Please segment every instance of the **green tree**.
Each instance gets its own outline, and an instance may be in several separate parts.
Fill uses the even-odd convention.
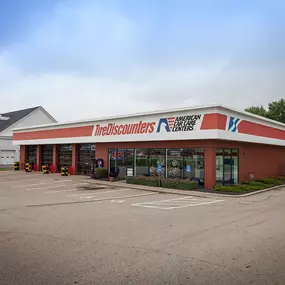
[[[285,100],[283,99],[281,99],[281,100],[269,103],[268,110],[268,118],[284,123],[285,123]]]
[[[285,98],[284,100],[283,98],[278,101],[274,101],[268,104],[268,111],[262,106],[252,106],[246,109],[245,110],[245,111],[261,116],[277,121],[282,122],[280,123],[285,123]]]
[[[267,117],[268,113],[263,106],[252,106],[244,110],[247,112],[251,112],[250,113],[265,117]]]

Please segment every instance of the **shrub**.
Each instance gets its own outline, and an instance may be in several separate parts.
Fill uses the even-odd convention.
[[[250,181],[245,181],[240,183],[240,185],[244,185],[257,186],[262,186],[260,187],[264,186],[267,187],[269,186],[264,183],[256,181],[252,181],[248,180]]]
[[[136,176],[138,177],[126,177],[126,183],[131,184],[143,185],[148,186],[158,187],[159,185],[159,179],[156,177],[140,176]]]
[[[97,179],[106,178],[108,175],[107,169],[102,167],[97,167],[99,168],[95,168],[95,178]]]
[[[267,184],[259,183],[252,183],[248,184],[243,184],[231,185],[215,186],[214,189],[215,191],[226,192],[239,193],[253,191],[261,190],[266,188],[271,187]]]
[[[285,176],[278,176],[275,178],[284,182],[285,180]]]
[[[178,189],[178,181],[180,180],[174,179],[170,179],[164,178],[163,180],[162,178],[161,185],[164,188]]]
[[[165,188],[177,189],[184,190],[191,190],[199,188],[199,184],[197,181],[193,181],[176,179],[172,179],[162,178],[160,182],[158,178],[159,177],[150,177],[141,176],[137,177],[127,177],[126,180],[127,183],[132,184],[142,185],[158,187],[160,186],[159,184],[161,181],[161,186]]]
[[[284,184],[284,183],[279,180],[275,178],[265,178],[263,179],[257,179],[254,181],[259,182],[269,185],[276,186]]]
[[[197,181],[181,180],[179,180],[178,185],[178,189],[183,190],[191,190],[198,189],[199,187],[199,182]]]

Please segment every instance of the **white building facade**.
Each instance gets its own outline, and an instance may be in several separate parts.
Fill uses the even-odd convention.
[[[13,129],[15,128],[28,127],[34,125],[44,125],[54,123],[58,123],[42,106],[35,107],[6,113],[0,114],[0,166],[9,166],[13,165],[15,161],[19,161],[20,157],[20,150],[19,146],[13,144]]]

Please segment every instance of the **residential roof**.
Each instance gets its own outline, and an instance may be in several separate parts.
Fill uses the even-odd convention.
[[[0,114],[0,133],[1,132],[17,122],[28,115],[34,111],[39,108],[42,108],[39,106],[35,107],[30,108],[14,111]],[[4,118],[1,119],[1,116],[2,117]]]

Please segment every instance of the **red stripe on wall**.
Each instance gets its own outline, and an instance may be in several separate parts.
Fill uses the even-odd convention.
[[[82,127],[65,128],[59,129],[40,131],[25,132],[19,133],[14,133],[13,138],[13,140],[31,140],[42,139],[63,138],[77,137],[92,136],[93,126],[84,126]]]
[[[285,130],[282,130],[267,126],[262,125],[260,124],[247,121],[241,121],[241,122],[238,127],[238,132],[244,134],[253,135],[257,136],[270,138],[277,139],[285,140]]]
[[[216,113],[211,113],[213,114],[205,114],[201,125],[201,130],[207,130],[214,129],[225,130],[226,127],[227,117],[228,116]]]

